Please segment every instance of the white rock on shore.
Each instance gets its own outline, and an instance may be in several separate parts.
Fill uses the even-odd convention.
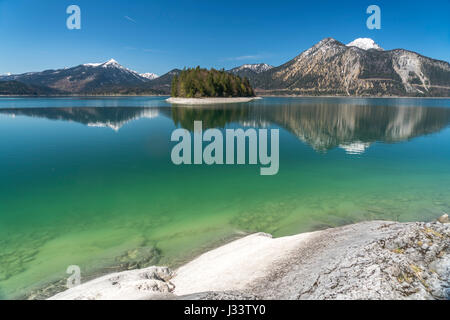
[[[169,103],[180,105],[203,105],[220,104],[241,103],[245,103],[262,98],[256,97],[244,97],[222,98],[180,98],[172,97],[165,100]]]
[[[446,299],[450,285],[450,223],[403,223],[372,221],[326,230],[275,239],[269,235],[260,233],[248,236],[208,252],[172,272],[167,268],[154,267],[109,275],[86,283],[56,295],[52,299],[233,299]]]

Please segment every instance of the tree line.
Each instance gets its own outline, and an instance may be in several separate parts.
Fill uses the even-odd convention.
[[[228,73],[223,70],[217,70],[213,69],[209,70],[198,67],[185,69],[177,76],[172,79],[171,96],[174,97],[196,98],[207,97],[247,97],[255,95],[253,89],[250,84],[248,78],[241,79],[241,77]]]

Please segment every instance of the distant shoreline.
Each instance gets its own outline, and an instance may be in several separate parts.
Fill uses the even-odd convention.
[[[378,99],[390,99],[388,98],[395,99],[403,98],[408,99],[450,99],[450,96],[446,97],[446,96],[439,97],[441,96],[431,97],[423,97],[401,96],[352,96],[334,95],[336,96],[330,95],[267,95],[261,94],[260,97],[275,97],[296,98],[357,98]]]
[[[450,99],[450,96],[422,97],[400,96],[358,96],[328,95],[281,95],[261,94],[257,97],[268,97],[291,98],[356,98],[379,99],[397,99],[401,98],[410,99]],[[171,96],[167,94],[153,95],[132,95],[116,94],[94,95],[84,95],[80,94],[78,95],[0,95],[0,98],[28,98],[32,97],[39,98],[46,98],[81,97],[79,98],[88,97],[149,97],[167,97]],[[229,98],[216,98],[219,99],[231,99]],[[202,99],[207,99],[205,98],[199,98]]]
[[[20,98],[22,97],[51,98],[73,97],[104,97],[167,97],[170,95],[146,95],[148,94],[142,95],[132,95],[116,94],[94,95],[90,95],[76,94],[72,95],[68,94],[58,95],[1,95],[0,93],[0,97]]]

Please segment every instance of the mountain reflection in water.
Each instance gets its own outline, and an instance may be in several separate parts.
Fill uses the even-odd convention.
[[[404,141],[416,137],[437,132],[445,128],[450,122],[450,108],[426,107],[373,106],[343,104],[317,104],[297,105],[293,104],[279,105],[238,104],[236,105],[224,105],[193,107],[152,108],[130,107],[109,107],[93,108],[89,107],[61,108],[0,109],[0,114],[7,114],[15,116],[25,116],[77,122],[90,126],[107,127],[117,131],[127,123],[143,118],[153,118],[161,116],[171,118],[176,125],[192,131],[194,120],[203,120],[203,128],[224,128],[231,124],[235,124],[239,126],[260,128],[273,125],[282,127],[319,152],[324,152],[340,146],[350,154],[361,153],[376,141],[388,143]]]

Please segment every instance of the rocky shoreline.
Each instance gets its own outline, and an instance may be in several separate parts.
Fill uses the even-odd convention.
[[[450,226],[447,216],[442,216],[439,221],[428,223],[402,223],[382,221],[364,222],[347,226],[274,239],[270,235],[261,233],[248,236],[207,252],[176,270],[165,267],[154,267],[111,274],[91,281],[53,296],[51,300],[158,299],[214,300],[219,299],[293,299],[297,300],[310,299],[450,299]]]

